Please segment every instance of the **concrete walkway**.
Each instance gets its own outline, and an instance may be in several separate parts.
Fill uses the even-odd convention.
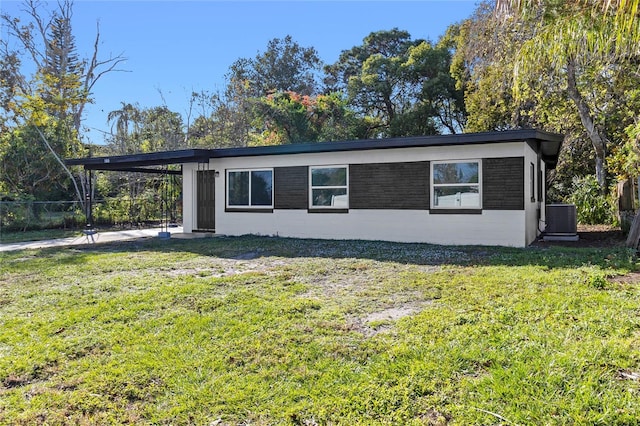
[[[38,249],[56,247],[91,244],[139,239],[143,238],[158,237],[159,232],[163,232],[163,228],[154,228],[150,229],[131,230],[121,231],[112,231],[98,232],[94,234],[75,237],[36,241],[0,244],[0,252],[30,249]],[[171,234],[171,238],[183,238],[194,234],[183,234],[183,227],[171,227],[167,229]]]

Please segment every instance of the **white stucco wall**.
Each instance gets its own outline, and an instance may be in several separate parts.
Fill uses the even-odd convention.
[[[533,163],[535,167],[535,174],[538,175],[538,157],[536,152],[531,147],[523,143],[524,153],[525,172],[524,176],[525,186],[524,190],[525,196],[524,203],[526,215],[526,245],[531,244],[539,234],[539,229],[541,225],[538,218],[538,210],[541,205],[541,200],[538,199],[537,189],[537,185],[535,185],[533,195],[531,192],[531,187],[530,164]],[[536,201],[531,201],[533,197]],[[534,183],[536,178],[534,175]]]
[[[426,211],[404,210],[352,210],[344,214],[311,214],[301,210],[276,210],[272,213],[236,213],[223,215],[217,223],[217,228],[223,230],[222,234],[233,235],[254,234],[287,237],[333,239],[347,239],[380,240],[402,242],[417,242],[452,245],[493,245],[522,246],[524,242],[523,231],[524,211],[486,211],[479,215],[433,215]]]
[[[390,149],[380,150],[263,156],[212,159],[208,169],[220,171],[220,176],[216,180],[216,233],[227,235],[253,234],[308,238],[384,240],[403,242],[423,242],[439,244],[525,246],[536,237],[530,216],[532,211],[535,218],[535,209],[530,202],[528,180],[530,156],[535,154],[524,142],[442,147]],[[254,168],[418,161],[457,160],[509,157],[525,157],[525,210],[515,211],[484,210],[481,214],[432,214],[424,210],[366,210],[352,209],[347,213],[309,213],[305,210],[275,210],[271,213],[225,212],[225,169]],[[197,164],[184,164],[183,169],[183,226],[185,232],[191,232],[197,223],[195,203],[195,174],[198,168]]]

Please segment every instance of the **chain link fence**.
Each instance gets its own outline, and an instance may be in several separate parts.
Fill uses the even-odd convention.
[[[87,224],[86,214],[81,203],[76,201],[0,201],[0,233],[20,232],[49,229],[83,229]],[[163,219],[168,219],[170,223],[182,223],[182,205],[181,200],[177,198],[166,204],[167,210],[163,211],[163,201],[158,197],[144,197],[136,198],[120,197],[98,200],[94,200],[92,204],[92,225],[98,227],[137,228],[145,226],[160,224]]]

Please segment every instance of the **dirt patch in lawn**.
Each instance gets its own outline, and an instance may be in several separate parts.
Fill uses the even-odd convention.
[[[433,303],[431,300],[416,300],[400,304],[367,314],[363,317],[353,317],[348,321],[351,329],[356,330],[368,337],[372,337],[378,334],[391,332],[398,320],[417,314]]]
[[[256,272],[265,272],[277,266],[278,262],[269,261],[269,258],[262,257],[258,257],[242,256],[244,257],[231,259],[221,258],[209,259],[206,265],[200,261],[192,267],[186,267],[168,270],[166,274],[173,278],[188,275],[203,278],[213,278],[226,277],[241,274]]]
[[[619,228],[606,225],[579,225],[577,229],[579,241],[545,241],[541,240],[533,242],[532,246],[549,247],[553,246],[574,247],[578,248],[583,247],[625,247],[626,237],[624,232]]]
[[[390,308],[380,311],[371,313],[365,317],[364,322],[368,324],[373,323],[380,321],[395,321],[402,318],[413,314],[419,312],[422,308],[422,306],[408,304],[406,305]]]
[[[624,275],[619,275],[608,279],[609,282],[616,284],[636,284],[640,283],[640,272],[636,271],[628,273]]]

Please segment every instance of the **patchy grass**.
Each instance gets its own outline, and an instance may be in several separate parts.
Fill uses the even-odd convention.
[[[0,424],[300,424],[634,424],[640,421],[640,302],[635,260],[628,251],[617,249],[523,249],[456,247],[370,242],[338,242],[246,237],[136,242],[52,250],[0,253]]]

